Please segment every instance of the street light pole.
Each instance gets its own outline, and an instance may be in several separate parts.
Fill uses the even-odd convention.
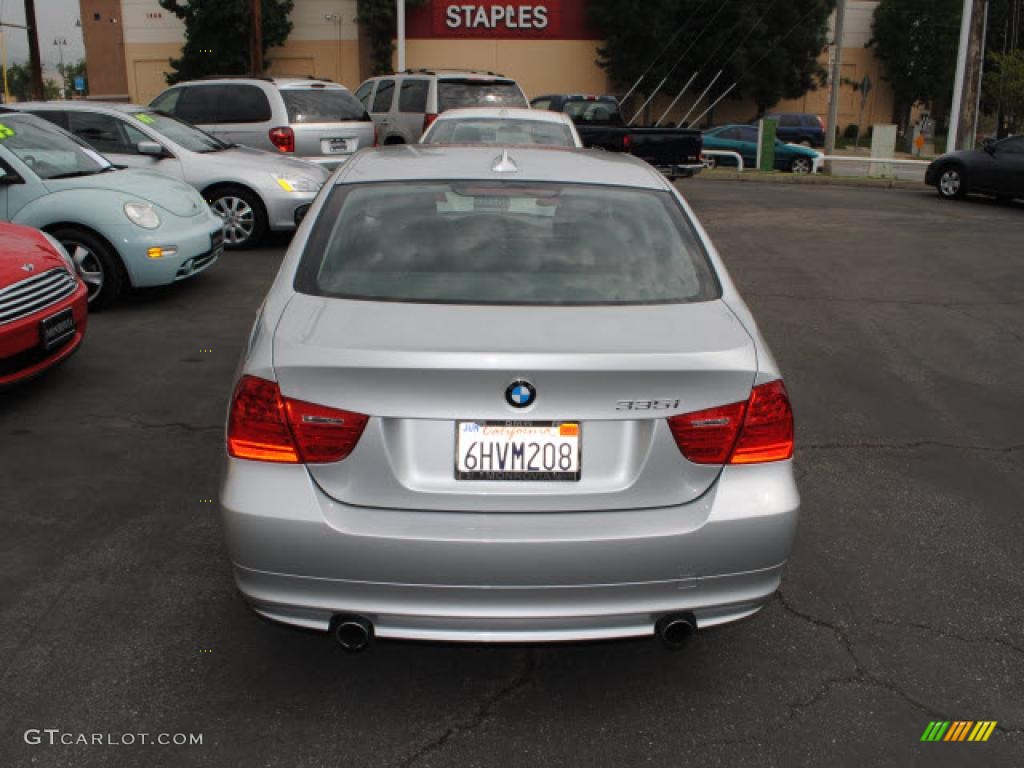
[[[66,38],[55,38],[53,44],[58,47],[59,57],[59,69],[62,80],[62,88],[61,97],[66,99],[66,93],[68,89],[66,73],[63,56],[63,48],[68,44]]]
[[[827,127],[827,131],[825,139],[825,155],[834,154],[837,131],[839,98],[841,83],[841,67],[844,25],[845,17],[845,0],[838,0],[836,7],[836,14],[833,45],[834,51],[830,77],[831,81]]]
[[[405,7],[405,0],[397,0],[396,10],[397,30],[397,72],[404,72],[406,68],[406,40]]]

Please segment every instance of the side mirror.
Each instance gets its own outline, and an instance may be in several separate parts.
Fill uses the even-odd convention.
[[[162,158],[170,155],[163,146],[157,142],[153,141],[140,141],[136,146],[138,153],[142,155],[151,156]]]

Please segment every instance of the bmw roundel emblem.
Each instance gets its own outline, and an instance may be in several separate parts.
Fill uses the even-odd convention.
[[[506,401],[514,408],[524,408],[532,405],[536,398],[536,390],[534,386],[525,380],[516,380],[509,385],[505,392]]]

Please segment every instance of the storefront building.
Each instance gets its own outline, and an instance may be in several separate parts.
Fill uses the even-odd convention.
[[[615,93],[604,71],[596,63],[601,40],[586,22],[586,0],[432,0],[407,12],[406,67],[465,69],[499,72],[518,80],[530,98],[547,93]],[[170,59],[179,56],[184,39],[182,23],[155,0],[80,0],[92,97],[147,102],[164,89]],[[268,74],[327,77],[354,89],[371,73],[367,41],[360,41],[356,0],[295,0],[292,33],[284,46],[268,51]],[[863,104],[863,124],[891,121],[893,96],[870,49],[866,48],[875,0],[847,0],[839,123],[841,128],[858,121],[862,95],[851,85],[869,78],[871,85]],[[824,116],[827,112],[828,88],[822,88],[777,105],[776,110],[808,112]],[[746,120],[757,110],[751,100],[726,99],[716,107],[712,116],[715,123]],[[685,95],[665,120],[674,124],[692,107],[696,93]],[[676,94],[664,94],[654,101],[650,113],[658,117]],[[701,113],[706,104],[699,104],[691,114]],[[828,65],[828,52],[822,54],[822,64]]]

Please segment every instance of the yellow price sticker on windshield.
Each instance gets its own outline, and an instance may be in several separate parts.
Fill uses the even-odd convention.
[[[136,115],[137,119],[141,122],[148,124],[152,124],[155,122],[153,118],[146,114],[142,113]]]
[[[0,123],[0,140],[5,140],[16,135],[16,132],[8,127],[5,123]]]

